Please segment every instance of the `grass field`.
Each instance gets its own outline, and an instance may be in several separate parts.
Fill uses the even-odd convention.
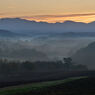
[[[62,80],[52,81],[46,82],[34,83],[25,85],[15,86],[3,88],[0,89],[0,95],[32,95],[30,94],[26,94],[31,92],[33,93],[35,92],[39,93],[39,92],[48,90],[48,88],[56,86],[62,84],[76,80],[78,80],[84,78],[88,78],[86,77],[73,77],[75,78],[70,78]],[[37,95],[41,95],[39,94],[34,94]]]

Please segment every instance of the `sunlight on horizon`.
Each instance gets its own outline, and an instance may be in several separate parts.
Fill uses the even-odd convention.
[[[51,17],[47,18],[49,17],[45,18],[46,17],[39,19],[41,18],[31,18],[33,17],[27,18],[22,18],[27,20],[34,21],[32,20],[39,22],[45,22],[52,23],[61,22],[61,23],[65,21],[70,21],[68,20],[78,22],[89,23],[95,21],[95,16],[87,16],[81,17],[83,16],[79,17],[81,16],[77,17],[58,17],[60,18],[55,17]]]
[[[78,22],[83,22],[88,23],[94,21],[95,21],[95,0],[81,0],[83,1],[79,0],[0,0],[0,18],[13,18],[17,17],[22,18],[29,20],[42,21],[52,23],[59,22],[63,22],[67,20],[70,20]],[[75,15],[75,16],[73,15],[74,13]],[[62,16],[63,14],[63,18]]]

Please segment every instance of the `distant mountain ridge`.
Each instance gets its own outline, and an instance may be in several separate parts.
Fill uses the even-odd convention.
[[[3,29],[12,31],[20,33],[32,33],[30,32],[35,33],[56,33],[71,32],[95,32],[95,22],[93,22],[86,24],[88,23],[76,22],[70,21],[66,21],[62,23],[53,23],[41,22],[31,21],[23,19],[17,18],[2,18],[4,19],[0,19],[0,29]]]
[[[5,35],[5,37],[8,36],[6,37],[16,36],[16,34],[10,31],[6,30],[4,30],[0,29],[0,36],[4,37]]]
[[[12,32],[8,30],[0,29],[0,37],[12,37],[10,38],[15,37],[25,37],[25,35],[24,34],[16,33],[12,31]]]
[[[66,21],[62,23],[56,22],[58,23],[53,23],[41,22],[31,21],[19,18],[4,18],[0,19],[0,30],[9,31],[12,33],[3,33],[1,34],[0,32],[0,36],[9,37],[15,36],[15,37],[19,36],[17,37],[36,37],[34,36],[42,38],[43,37],[48,37],[46,38],[51,37],[95,37],[95,22],[87,23],[78,22],[70,21]]]

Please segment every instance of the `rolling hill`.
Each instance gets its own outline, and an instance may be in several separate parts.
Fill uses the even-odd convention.
[[[82,48],[75,53],[72,57],[74,61],[74,62],[84,64],[88,66],[90,70],[91,69],[95,69],[95,42],[92,43],[87,46],[88,47]]]

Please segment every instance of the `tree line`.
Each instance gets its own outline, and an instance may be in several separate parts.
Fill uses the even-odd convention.
[[[47,71],[55,71],[59,70],[66,71],[77,71],[81,70],[79,71],[83,70],[87,70],[87,66],[79,64],[74,63],[70,57],[66,58],[63,58],[63,60],[55,61],[38,61],[34,62],[28,61],[10,61],[6,59],[0,59],[0,74],[11,74],[25,72],[32,72]]]

